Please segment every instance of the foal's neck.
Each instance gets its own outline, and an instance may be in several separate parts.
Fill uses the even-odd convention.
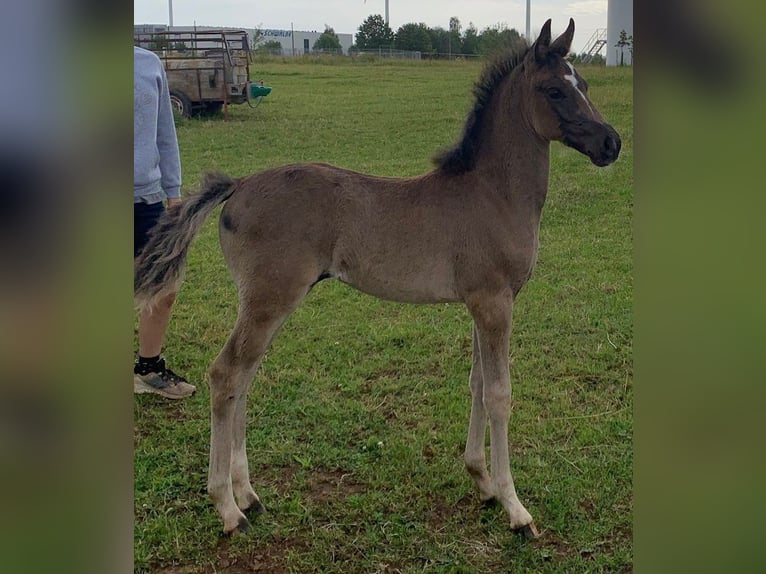
[[[498,118],[493,124],[488,140],[483,147],[484,157],[482,162],[489,177],[493,180],[498,192],[509,200],[519,215],[535,216],[538,220],[547,194],[549,170],[550,143],[539,137],[533,129],[525,114],[521,90],[517,82],[508,86],[510,98],[497,98],[492,104],[496,106],[508,106],[508,111],[496,110],[492,117]]]

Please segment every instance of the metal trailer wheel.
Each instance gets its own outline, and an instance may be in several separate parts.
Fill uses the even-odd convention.
[[[171,90],[170,93],[170,99],[173,112],[185,118],[191,118],[192,112],[192,105],[190,99],[182,92]]]

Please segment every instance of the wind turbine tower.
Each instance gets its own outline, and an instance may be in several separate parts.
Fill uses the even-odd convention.
[[[526,0],[526,39],[531,45],[532,40],[531,35],[531,0]]]
[[[386,25],[389,25],[389,0],[385,0],[385,21]],[[366,3],[366,0],[363,1]]]

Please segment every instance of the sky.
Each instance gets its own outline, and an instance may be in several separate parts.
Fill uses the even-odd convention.
[[[327,24],[338,33],[355,33],[362,22],[371,14],[385,15],[385,0],[172,0],[174,25],[196,25],[272,29],[291,29],[322,32]],[[424,22],[427,26],[448,28],[450,16],[458,17],[464,29],[471,21],[478,29],[502,23],[524,34],[526,26],[526,0],[389,0],[390,27],[395,31],[403,24],[411,22]],[[554,36],[564,31],[571,16],[575,19],[576,31],[572,47],[573,52],[581,52],[597,28],[607,28],[607,0],[531,0],[531,28],[534,39],[547,18],[551,18]],[[134,24],[167,24],[169,17],[169,0],[134,0]]]

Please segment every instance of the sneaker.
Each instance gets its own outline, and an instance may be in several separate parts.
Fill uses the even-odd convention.
[[[188,383],[185,379],[166,367],[164,358],[158,361],[156,369],[150,372],[142,374],[134,373],[134,393],[138,394],[149,393],[157,394],[170,399],[181,399],[192,395],[196,392],[196,387]]]

